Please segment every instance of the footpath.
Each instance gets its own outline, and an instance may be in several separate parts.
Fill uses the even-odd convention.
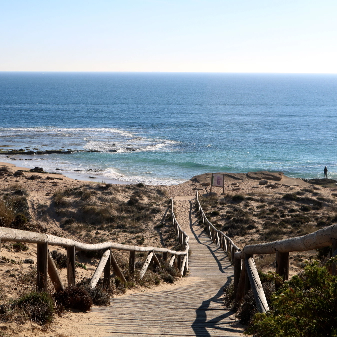
[[[189,274],[186,280],[182,281],[181,285],[173,286],[163,290],[159,288],[142,293],[133,293],[113,299],[110,308],[95,308],[99,318],[94,324],[100,328],[101,333],[107,336],[125,337],[134,336],[195,336],[201,337],[222,336],[244,336],[242,327],[235,318],[233,312],[227,311],[223,304],[223,287],[230,282],[233,276],[233,268],[224,252],[212,242],[199,225],[193,206],[193,197],[175,197],[175,214],[179,223],[190,238],[189,242],[191,254],[189,261]]]

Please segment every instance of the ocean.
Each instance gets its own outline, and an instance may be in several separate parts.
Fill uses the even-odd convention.
[[[314,178],[323,177],[323,168],[327,165],[330,178],[337,179],[337,149],[336,136],[337,114],[337,75],[172,73],[22,73],[0,72],[0,161],[31,168],[37,166],[49,172],[58,172],[74,178],[104,182],[159,184],[175,184],[185,181],[198,174],[209,172],[244,172],[264,170],[281,171],[291,177]],[[25,150],[20,154],[10,154],[10,150]]]

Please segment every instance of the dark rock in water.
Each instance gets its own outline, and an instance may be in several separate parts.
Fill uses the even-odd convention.
[[[37,167],[33,168],[35,169],[30,169],[30,173],[31,172],[43,173],[44,172],[43,168]]]

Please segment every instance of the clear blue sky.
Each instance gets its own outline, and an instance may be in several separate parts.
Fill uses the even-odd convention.
[[[0,71],[114,71],[179,72],[258,72],[299,73],[337,73],[337,0],[331,0],[89,0],[0,0]]]

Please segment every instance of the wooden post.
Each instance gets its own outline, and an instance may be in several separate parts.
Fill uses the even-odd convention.
[[[104,272],[103,287],[104,289],[108,289],[110,288],[111,278],[111,260],[111,249],[110,252],[109,257],[104,268]]]
[[[234,246],[232,246],[231,251],[231,262],[234,263],[234,259],[235,253],[236,250]]]
[[[247,276],[245,264],[243,262],[243,267],[242,267],[238,284],[236,295],[236,299],[235,300],[237,306],[241,301],[244,296],[245,292],[245,284]]]
[[[76,282],[75,273],[75,246],[70,246],[72,247],[67,247],[67,274],[68,286],[75,286]]]
[[[182,261],[181,256],[182,255],[177,255],[177,269],[180,270]]]
[[[127,283],[127,282],[123,274],[120,269],[114,256],[111,251],[111,261],[114,272],[120,280],[122,282],[123,282],[125,286]]]
[[[227,252],[227,241],[225,237],[223,237],[223,248],[224,252]]]
[[[240,278],[241,270],[241,259],[239,258],[234,258],[234,294],[236,294],[238,287]]]
[[[130,251],[129,262],[129,271],[131,275],[133,275],[135,271],[135,251]]]
[[[174,263],[176,266],[176,260],[175,255],[172,255],[170,261],[169,262],[169,266],[172,267]]]
[[[278,251],[276,253],[276,273],[282,277],[283,277],[283,281],[288,280],[289,278],[289,252],[283,253],[282,253]]]
[[[245,255],[245,262],[247,275],[251,286],[255,301],[258,311],[262,313],[269,311],[269,307],[266,298],[256,267],[252,255]]]
[[[250,281],[248,276],[247,269],[249,268],[248,265],[248,260],[254,256],[252,255],[247,255],[246,253],[244,261],[244,267],[246,270],[245,279],[245,283],[244,287],[245,285],[244,293],[247,294],[251,287]]]
[[[48,251],[48,273],[51,280],[54,286],[56,292],[62,291],[65,289],[61,280],[58,272],[53,259],[52,258],[50,253]]]
[[[48,259],[48,243],[38,243],[37,246],[37,291],[46,291],[47,289],[47,279]]]
[[[148,255],[140,272],[140,279],[142,279],[146,272],[151,262],[154,255],[154,252],[150,252]]]
[[[211,184],[210,189],[210,193],[212,193],[213,177],[214,174],[212,172]]]
[[[168,257],[168,253],[167,252],[163,252],[163,261],[166,262],[167,262]]]
[[[226,237],[227,249],[227,254],[229,255],[231,252],[231,243]]]
[[[332,257],[335,257],[337,254],[337,241],[336,239],[332,239]],[[331,265],[330,272],[333,275],[337,275],[337,272],[336,263],[334,263]]]

